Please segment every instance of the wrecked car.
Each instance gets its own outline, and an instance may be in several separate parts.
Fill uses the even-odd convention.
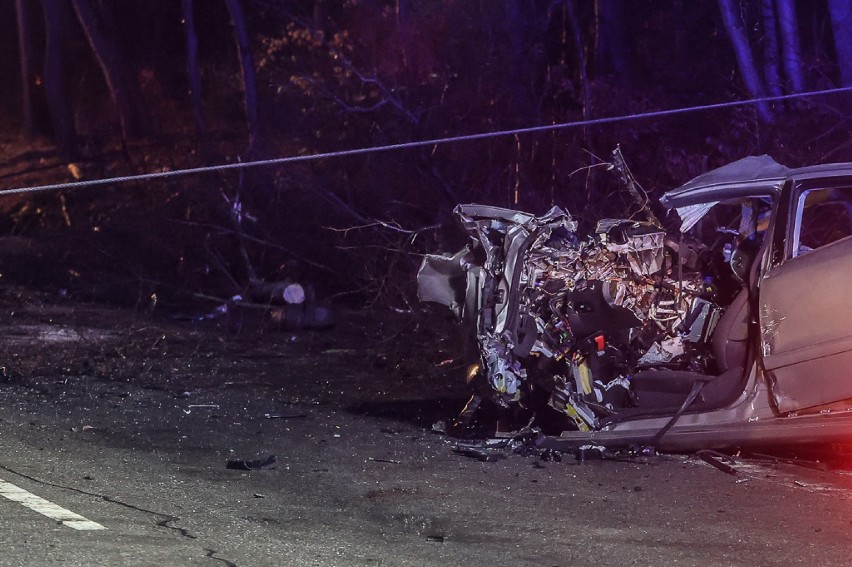
[[[852,164],[832,164],[790,169],[765,156],[745,158],[702,175],[663,195],[659,203],[679,216],[678,228],[666,232],[658,222],[626,219],[600,220],[591,235],[581,236],[571,214],[556,207],[541,216],[483,205],[460,205],[453,211],[471,242],[456,254],[426,255],[417,276],[420,300],[445,305],[461,320],[478,347],[479,360],[466,373],[473,395],[459,416],[446,424],[447,432],[458,437],[498,436],[540,426],[550,447],[570,449],[590,445],[685,450],[779,444],[852,441],[852,243]]]

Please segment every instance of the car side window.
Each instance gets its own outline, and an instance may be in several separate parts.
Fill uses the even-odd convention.
[[[797,204],[797,209],[792,256],[800,256],[827,245],[852,235],[852,188],[827,188],[806,190],[800,194]]]

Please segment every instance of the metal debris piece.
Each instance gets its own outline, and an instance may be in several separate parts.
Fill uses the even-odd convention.
[[[98,431],[105,431],[107,427],[98,427],[90,425],[85,425],[79,428],[77,427],[71,427],[70,431],[75,432]]]
[[[805,459],[794,456],[785,456],[773,455],[756,452],[751,452],[747,454],[747,458],[760,461],[767,461],[773,464],[786,464],[793,465],[824,472],[830,470],[829,464],[816,460]]]
[[[496,462],[506,458],[505,452],[500,449],[496,449],[459,444],[454,447],[454,452],[464,456],[473,458],[482,462]]]
[[[308,417],[308,413],[295,413],[291,414],[277,413],[264,413],[263,416],[266,419],[291,419],[304,418]]]
[[[727,459],[733,462],[733,459],[721,453],[715,451],[703,450],[697,452],[696,455],[703,461],[709,464],[719,470],[727,474],[736,475],[738,474],[738,470],[730,465],[722,461],[721,459]]]
[[[542,449],[539,455],[539,459],[544,462],[551,462],[558,463],[562,462],[562,457],[561,453],[555,450],[551,449]]]
[[[368,461],[380,463],[397,464],[402,464],[402,461],[398,460],[389,459],[377,458],[370,457],[369,456]]]
[[[254,460],[228,460],[226,464],[226,469],[241,470],[266,470],[275,468],[277,461],[277,457],[273,454]]]
[[[575,457],[578,462],[583,462],[591,460],[601,460],[605,458],[607,450],[604,446],[596,445],[583,445],[576,450]]]

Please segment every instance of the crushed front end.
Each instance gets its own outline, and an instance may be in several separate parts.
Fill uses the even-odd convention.
[[[418,275],[419,299],[445,304],[468,326],[478,345],[479,361],[467,374],[474,394],[460,416],[449,425],[448,432],[462,437],[513,431],[535,424],[551,434],[567,430],[592,431],[632,412],[639,405],[631,378],[644,368],[663,368],[703,374],[711,371],[712,355],[707,342],[721,313],[716,288],[703,274],[700,246],[681,236],[673,238],[654,223],[629,220],[601,220],[592,234],[581,239],[571,215],[556,207],[541,216],[488,206],[460,205],[453,212],[472,241],[455,255],[426,255]],[[490,431],[483,431],[484,416],[491,420]]]

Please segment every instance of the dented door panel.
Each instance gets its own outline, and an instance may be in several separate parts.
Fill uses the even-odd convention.
[[[760,296],[760,316],[764,364],[772,379],[773,391],[780,411],[786,412],[819,405],[852,397],[852,300],[849,296],[849,289],[852,282],[852,237],[841,240],[786,261],[768,272],[761,283]]]

